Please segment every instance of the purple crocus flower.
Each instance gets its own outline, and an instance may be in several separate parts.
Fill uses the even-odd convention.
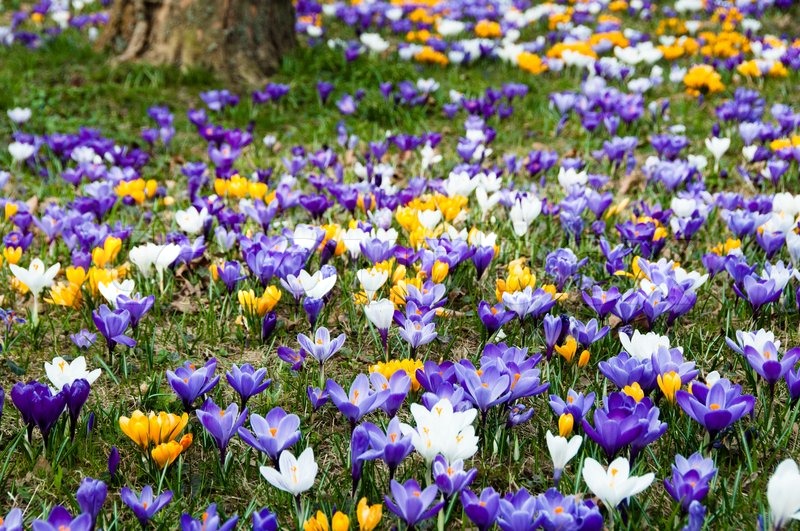
[[[264,315],[261,326],[261,333],[260,337],[262,342],[266,343],[271,336],[277,326],[278,320],[277,315],[273,310]]]
[[[800,356],[800,347],[793,348],[785,352],[782,357],[778,354],[778,350],[775,344],[770,341],[766,341],[762,346],[761,352],[751,345],[744,346],[744,354],[748,362],[753,369],[773,387],[778,380],[785,377],[796,364]]]
[[[543,529],[550,530],[571,529],[585,531],[600,531],[603,527],[603,519],[598,507],[591,501],[584,501],[572,495],[566,497],[553,487],[546,492],[538,495],[535,501],[535,509],[542,519],[541,525]]]
[[[506,531],[533,531],[539,527],[545,517],[541,516],[533,517],[536,511],[536,498],[531,495],[527,489],[523,488],[515,493],[509,493],[499,501],[499,509],[496,523],[501,530]]]
[[[474,468],[464,471],[464,460],[458,460],[448,463],[446,458],[440,454],[435,457],[432,463],[432,476],[436,485],[441,493],[444,494],[446,499],[450,499],[452,496],[457,495],[472,483],[477,475],[478,469]]]
[[[489,334],[493,334],[503,326],[513,319],[515,315],[514,312],[506,310],[502,303],[492,305],[487,302],[482,300],[478,305],[478,316]]]
[[[598,368],[603,375],[620,389],[637,382],[646,394],[656,388],[657,376],[653,370],[652,361],[650,358],[641,359],[630,356],[627,352],[622,352],[606,361],[603,361],[598,364]]]
[[[554,394],[550,395],[550,399],[549,403],[551,408],[558,417],[565,414],[572,414],[575,423],[580,422],[589,412],[594,404],[596,394],[593,391],[585,395],[569,388],[566,400],[563,400],[558,396]]]
[[[27,427],[29,442],[31,438],[34,425],[39,428],[42,434],[45,446],[47,447],[50,431],[66,407],[66,396],[61,392],[53,394],[48,386],[36,381],[32,381],[26,384],[19,382],[13,386],[10,395],[13,403],[18,410]]]
[[[76,498],[79,506],[82,512],[90,515],[92,524],[91,528],[94,529],[98,517],[108,494],[108,489],[106,485],[103,481],[94,479],[86,476],[82,481],[76,493]]]
[[[184,406],[185,411],[190,412],[193,408],[193,403],[201,396],[207,393],[216,386],[219,380],[219,376],[214,376],[216,368],[217,362],[216,358],[212,358],[203,366],[198,369],[195,365],[188,361],[174,371],[170,370],[166,371],[166,378],[175,393],[181,400]]]
[[[278,357],[283,361],[291,364],[291,371],[298,371],[301,369],[306,358],[306,352],[301,348],[296,351],[286,346],[278,346],[277,353]]]
[[[317,388],[312,386],[307,386],[307,395],[312,405],[314,411],[316,411],[326,404],[330,398],[329,394],[326,389]]]
[[[110,450],[107,462],[107,468],[112,481],[114,480],[117,471],[119,466],[120,460],[120,456],[119,451],[116,446],[112,446],[111,450]]]
[[[370,373],[369,379],[374,389],[385,394],[385,397],[380,407],[389,417],[394,417],[402,405],[411,388],[411,379],[405,371],[400,370],[393,373],[388,380],[381,373],[375,372]]]
[[[692,502],[701,502],[709,491],[710,487],[709,483],[717,473],[713,460],[709,458],[704,458],[699,452],[692,454],[688,459],[676,454],[675,462],[672,466],[672,477],[664,480],[665,489],[674,500],[680,503],[683,511],[688,513]]]
[[[70,419],[70,440],[74,439],[75,432],[77,425],[77,420],[90,392],[91,387],[87,380],[81,378],[69,384],[65,384],[62,388],[61,393],[63,393]]]
[[[648,412],[652,408],[652,404],[647,397],[637,403],[635,399],[621,392],[615,392],[606,397],[602,408],[595,409],[593,418],[594,422],[594,427],[586,419],[582,420],[583,429],[590,438],[603,448],[609,458],[615,456],[621,449],[632,444],[646,432],[648,427]]]
[[[229,384],[240,397],[240,401],[241,409],[244,410],[248,400],[252,397],[261,393],[269,387],[272,381],[271,379],[266,379],[266,368],[262,368],[255,370],[251,364],[244,364],[240,369],[235,363],[230,371],[226,372],[226,377]]]
[[[438,335],[435,329],[435,322],[425,323],[415,315],[411,315],[406,317],[399,331],[400,336],[411,346],[412,352],[415,354],[418,348],[427,344],[434,340]]]
[[[268,508],[264,508],[253,512],[252,517],[252,531],[278,531],[279,525],[277,515]]]
[[[57,505],[51,511],[47,520],[34,520],[31,528],[35,531],[61,531],[65,530],[74,531],[90,531],[93,527],[92,517],[89,513],[84,513],[74,518],[64,507]]]
[[[79,349],[86,350],[92,346],[95,342],[98,334],[89,332],[87,329],[83,329],[75,334],[70,334],[70,339]]]
[[[510,391],[511,381],[509,376],[500,372],[496,367],[492,366],[485,369],[482,367],[480,371],[463,363],[458,363],[454,366],[460,383],[465,390],[467,397],[482,414],[484,418],[489,408],[507,401],[510,397]]]
[[[324,327],[320,327],[316,332],[313,340],[309,337],[303,334],[298,334],[297,339],[304,351],[308,353],[322,365],[342,347],[346,338],[345,334],[341,334],[332,340],[328,329]]]
[[[373,389],[370,384],[368,376],[362,373],[357,376],[351,385],[349,393],[346,393],[341,386],[332,379],[328,379],[326,383],[326,390],[329,395],[331,400],[339,410],[350,422],[352,428],[364,416],[378,408],[382,404],[386,397],[386,392]]]
[[[149,485],[145,485],[139,495],[126,486],[121,489],[120,493],[121,501],[131,509],[143,528],[147,527],[151,519],[161,510],[171,502],[173,495],[172,491],[165,491],[155,498],[153,495],[153,488]]]
[[[230,404],[225,410],[222,409],[209,398],[208,398],[200,409],[196,409],[197,416],[204,428],[212,437],[215,441],[219,450],[221,463],[224,464],[227,447],[230,440],[242,425],[247,417],[247,408],[244,408],[239,414],[239,406],[235,403]]]
[[[301,434],[299,429],[300,419],[296,414],[288,414],[279,406],[269,411],[266,417],[254,413],[250,415],[249,420],[252,432],[243,427],[238,427],[238,434],[244,442],[255,449],[268,455],[274,464],[278,464],[278,459],[282,451],[292,447],[299,439]]]
[[[385,496],[384,498],[387,508],[405,522],[409,529],[415,529],[418,523],[433,517],[444,507],[444,501],[434,503],[438,493],[438,488],[434,485],[429,486],[423,490],[415,479],[409,479],[403,484],[392,479],[390,486],[392,496]]]
[[[692,383],[691,393],[680,389],[676,393],[676,400],[679,406],[693,419],[707,429],[713,438],[721,431],[725,429],[753,410],[755,403],[755,396],[741,393],[741,386],[731,383],[729,379],[722,378],[713,383],[710,387],[696,381]]]
[[[21,509],[17,508],[13,508],[6,514],[5,518],[0,518],[3,523],[0,526],[0,531],[23,531],[23,514]]]
[[[317,91],[322,105],[325,105],[334,89],[334,85],[328,82],[321,81],[317,83]]]
[[[617,301],[620,297],[619,289],[613,285],[609,290],[605,291],[598,285],[593,285],[591,295],[586,292],[582,292],[582,297],[587,306],[596,312],[600,319],[604,319],[612,311],[615,306]]]
[[[491,486],[481,490],[480,497],[468,489],[463,490],[460,495],[460,501],[468,518],[476,525],[479,531],[487,531],[493,527],[498,515],[500,502],[500,496]]]
[[[360,455],[361,460],[369,460],[380,459],[384,461],[389,469],[389,479],[393,479],[396,471],[401,462],[413,451],[413,447],[412,436],[403,434],[400,427],[400,421],[397,417],[393,417],[386,428],[385,433],[381,429],[367,431],[370,441],[370,449]],[[362,426],[370,423],[364,422]]]
[[[109,356],[112,356],[115,346],[119,344],[132,348],[136,345],[136,341],[125,334],[131,322],[131,315],[129,311],[123,309],[111,310],[105,303],[92,313],[93,320],[98,330],[106,340]]]
[[[189,514],[184,513],[181,518],[180,522],[182,531],[229,531],[234,530],[238,521],[238,517],[236,514],[227,521],[223,522],[222,518],[218,515],[215,503],[211,503],[199,519],[195,519]]]
[[[143,298],[137,293],[133,298],[122,294],[117,297],[117,308],[121,310],[127,310],[130,315],[130,325],[135,330],[143,316],[151,310],[155,301],[155,296],[151,295]]]

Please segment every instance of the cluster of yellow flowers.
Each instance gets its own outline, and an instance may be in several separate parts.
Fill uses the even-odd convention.
[[[350,518],[345,514],[340,511],[336,511],[331,518],[330,523],[325,513],[321,511],[316,511],[318,512],[305,522],[303,527],[304,531],[348,531],[350,528]],[[367,498],[361,498],[356,509],[356,514],[360,531],[372,531],[377,527],[382,518],[382,504],[368,505]]]
[[[145,181],[142,177],[128,181],[120,181],[115,190],[118,196],[122,198],[126,197],[130,197],[138,204],[144,203],[145,199],[152,199],[157,192],[158,184],[156,180],[152,179]]]
[[[411,388],[413,392],[419,390],[420,385],[416,377],[416,371],[423,368],[423,361],[414,359],[399,359],[397,360],[391,360],[387,362],[380,362],[369,367],[369,371],[379,373],[388,379],[396,372],[401,371],[405,371],[411,379]]]
[[[176,440],[188,423],[188,413],[180,416],[162,411],[157,414],[151,411],[148,416],[136,409],[130,417],[122,416],[119,419],[120,428],[131,440],[145,452],[149,450],[152,458],[161,470],[174,462],[180,454],[186,450],[193,442],[193,434],[186,434],[178,440]]]
[[[277,286],[268,286],[264,291],[263,295],[256,296],[254,290],[238,290],[238,300],[244,312],[253,316],[263,317],[275,307],[281,298],[282,292]]]
[[[266,203],[270,203],[275,197],[275,192],[268,193],[269,191],[266,183],[251,181],[237,174],[233,174],[229,179],[216,178],[214,182],[214,189],[216,194],[222,197],[228,196],[238,199],[249,197],[253,199],[257,199],[262,200]]]

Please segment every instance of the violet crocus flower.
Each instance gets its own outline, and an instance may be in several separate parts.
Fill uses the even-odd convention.
[[[550,530],[563,529],[579,529],[583,531],[600,531],[603,527],[603,519],[599,509],[591,500],[584,501],[573,495],[565,496],[553,487],[544,493],[539,494],[535,500],[535,509],[542,519],[541,528]]]
[[[91,531],[93,527],[92,516],[87,513],[81,514],[74,518],[64,507],[57,505],[50,512],[47,520],[34,520],[32,527],[35,531],[60,531],[64,530],[75,531]]]
[[[312,405],[314,411],[316,411],[326,404],[329,401],[330,397],[326,389],[322,388],[318,388],[311,386],[307,386],[307,395]]]
[[[232,531],[237,526],[239,516],[235,515],[225,522],[217,512],[216,503],[211,503],[199,519],[195,519],[189,514],[184,513],[181,518],[180,522],[182,531]]]
[[[675,501],[680,503],[683,511],[688,514],[692,502],[701,502],[710,490],[709,484],[717,472],[712,458],[704,458],[699,452],[692,454],[688,459],[676,454],[675,462],[672,466],[672,476],[664,480],[664,485],[667,492]]]
[[[107,461],[107,468],[112,481],[115,479],[116,473],[118,469],[120,461],[120,456],[119,451],[116,446],[112,446]]]
[[[26,384],[19,382],[13,386],[10,395],[13,403],[19,411],[22,418],[27,426],[28,440],[31,441],[34,425],[41,431],[45,446],[49,447],[49,437],[50,431],[66,407],[66,396],[61,392],[53,394],[49,386],[36,381],[32,381]]]
[[[296,351],[286,346],[279,346],[277,350],[277,354],[280,359],[285,362],[291,364],[291,371],[297,371],[301,370],[306,358],[306,352],[301,348]]]
[[[93,320],[98,330],[106,340],[109,356],[112,357],[115,346],[119,344],[132,348],[137,344],[135,340],[125,334],[131,322],[131,315],[129,311],[123,309],[111,310],[105,303],[92,313]]]
[[[727,379],[721,378],[709,386],[696,381],[692,383],[691,393],[680,389],[676,393],[676,400],[679,406],[693,419],[707,429],[713,440],[716,435],[753,410],[755,403],[755,396],[741,393],[741,386],[733,384]]]
[[[214,376],[216,368],[217,362],[216,358],[210,358],[203,367],[198,368],[192,363],[187,361],[184,365],[178,367],[175,371],[167,370],[166,375],[167,380],[175,393],[181,399],[185,412],[191,412],[193,408],[193,403],[201,396],[207,393],[216,386],[220,378],[219,376]]]
[[[224,411],[209,398],[208,398],[200,408],[196,410],[197,417],[206,431],[211,435],[215,442],[220,454],[220,462],[224,464],[228,444],[239,428],[243,425],[248,412],[246,407],[239,414],[239,406],[235,403],[230,404]]]
[[[586,305],[597,313],[600,319],[604,319],[614,308],[618,299],[620,298],[620,291],[616,286],[612,286],[609,290],[605,291],[598,285],[593,285],[591,294],[582,291],[582,297]]]
[[[393,417],[387,426],[385,432],[380,429],[369,429],[367,432],[369,436],[370,444],[370,449],[360,455],[360,459],[365,460],[372,460],[379,459],[384,461],[389,469],[389,479],[392,480],[398,467],[403,460],[410,455],[414,448],[411,434],[404,435],[401,430],[401,426],[399,418]],[[361,425],[363,426],[371,423],[365,422]]]
[[[486,414],[489,408],[507,401],[510,397],[511,380],[507,374],[502,374],[494,365],[487,368],[481,367],[480,371],[459,362],[455,367],[460,383],[465,390],[468,398],[482,414],[482,424],[485,420]]]
[[[260,510],[254,511],[252,515],[252,531],[278,531],[279,525],[277,515],[268,508],[265,507]]]
[[[361,418],[379,407],[386,398],[386,392],[373,389],[367,375],[362,373],[355,378],[347,394],[342,387],[332,379],[328,379],[326,383],[326,390],[334,404],[349,421],[352,429]]]
[[[390,417],[394,417],[402,405],[411,389],[411,378],[405,371],[401,370],[393,373],[389,379],[378,372],[374,372],[370,373],[369,378],[373,388],[377,391],[383,392],[385,396],[379,407]]]
[[[536,512],[536,498],[531,495],[527,489],[523,488],[515,493],[508,493],[504,498],[500,499],[499,505],[499,509],[496,523],[501,530],[506,531],[533,531],[539,527],[544,519],[544,515],[533,516]]]
[[[78,332],[70,335],[70,339],[73,343],[79,349],[84,350],[88,350],[95,342],[97,338],[97,334],[89,332],[87,329],[83,329]]]
[[[252,432],[243,427],[238,428],[238,434],[244,442],[253,448],[266,454],[276,466],[281,452],[292,447],[300,438],[301,434],[299,429],[300,419],[296,414],[288,414],[279,406],[269,411],[266,417],[254,413],[250,415],[249,420]]]
[[[751,345],[744,346],[744,355],[752,368],[773,388],[776,382],[787,375],[800,358],[800,347],[796,347],[788,350],[780,357],[777,346],[771,341],[767,341],[762,345],[759,351]]]
[[[437,455],[432,462],[432,476],[435,483],[441,493],[448,499],[459,494],[472,483],[477,475],[478,470],[474,468],[464,471],[464,461],[460,459],[450,463],[441,455]]]
[[[487,531],[494,526],[499,511],[500,499],[500,495],[491,487],[487,487],[481,491],[479,496],[467,488],[460,493],[460,501],[468,518],[476,525],[479,531]]]
[[[91,528],[94,529],[98,517],[108,494],[108,489],[106,485],[103,481],[94,479],[86,476],[82,481],[76,493],[76,498],[81,511],[91,516]]]
[[[414,315],[406,317],[399,331],[400,336],[410,345],[412,352],[412,357],[415,357],[416,351],[420,346],[423,346],[433,341],[438,335],[435,329],[435,322],[425,323],[417,316]]]
[[[489,334],[493,334],[503,326],[512,320],[515,316],[514,312],[506,310],[502,303],[492,305],[487,302],[482,300],[478,305],[478,316]]]
[[[132,297],[122,294],[117,297],[116,306],[118,310],[127,310],[130,315],[130,325],[135,330],[143,316],[152,309],[155,301],[155,296],[151,295],[146,297],[142,297],[138,293]]]
[[[393,479],[390,484],[391,497],[387,495],[384,499],[388,509],[404,521],[410,530],[416,529],[417,524],[434,516],[444,507],[444,501],[434,503],[439,492],[435,484],[423,489],[416,480],[410,479],[402,484]]]
[[[244,410],[249,399],[261,393],[269,387],[272,381],[271,379],[266,379],[266,368],[262,368],[255,370],[251,364],[244,364],[240,369],[235,363],[230,371],[226,372],[226,378],[229,384],[239,396],[241,409]]]
[[[17,508],[13,508],[6,514],[5,518],[0,518],[2,522],[0,529],[3,531],[23,531],[23,514],[21,509]]]
[[[120,493],[121,501],[131,509],[143,528],[147,527],[151,519],[160,511],[170,503],[173,497],[172,491],[166,491],[155,497],[153,495],[153,488],[149,485],[145,485],[142,489],[141,493],[137,495],[136,493],[126,486],[121,489]]]
[[[89,382],[85,379],[80,378],[69,384],[65,384],[62,388],[61,392],[64,396],[70,420],[70,440],[74,440],[78,417],[88,397],[91,388]]]
[[[659,437],[666,431],[666,424],[658,423],[658,409],[653,406],[649,398],[644,398],[638,402],[633,398],[621,392],[615,392],[606,397],[602,408],[595,409],[593,418],[594,427],[586,419],[582,420],[583,429],[590,438],[603,448],[609,458],[613,457],[626,446],[632,446],[638,442],[638,450]]]
[[[321,327],[315,331],[314,340],[303,334],[298,334],[297,340],[305,352],[309,354],[318,361],[321,366],[337,352],[342,348],[346,337],[344,333],[331,340],[330,331],[325,327]]]

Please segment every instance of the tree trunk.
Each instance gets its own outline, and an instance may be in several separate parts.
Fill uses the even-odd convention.
[[[117,54],[113,62],[140,61],[162,65],[174,65],[185,69],[194,66],[210,68],[228,81],[258,84],[279,68],[281,55],[295,46],[294,9],[291,0],[115,0],[106,29],[98,40],[97,48],[110,49]]]

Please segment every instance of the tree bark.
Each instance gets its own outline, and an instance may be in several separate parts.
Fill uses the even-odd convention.
[[[116,0],[109,15],[109,23],[97,43],[98,49],[111,49],[116,55],[113,62],[140,61],[161,65],[174,65],[185,69],[197,66],[211,69],[228,81],[240,83],[257,84],[279,69],[281,56],[295,45],[295,16],[292,0]]]

